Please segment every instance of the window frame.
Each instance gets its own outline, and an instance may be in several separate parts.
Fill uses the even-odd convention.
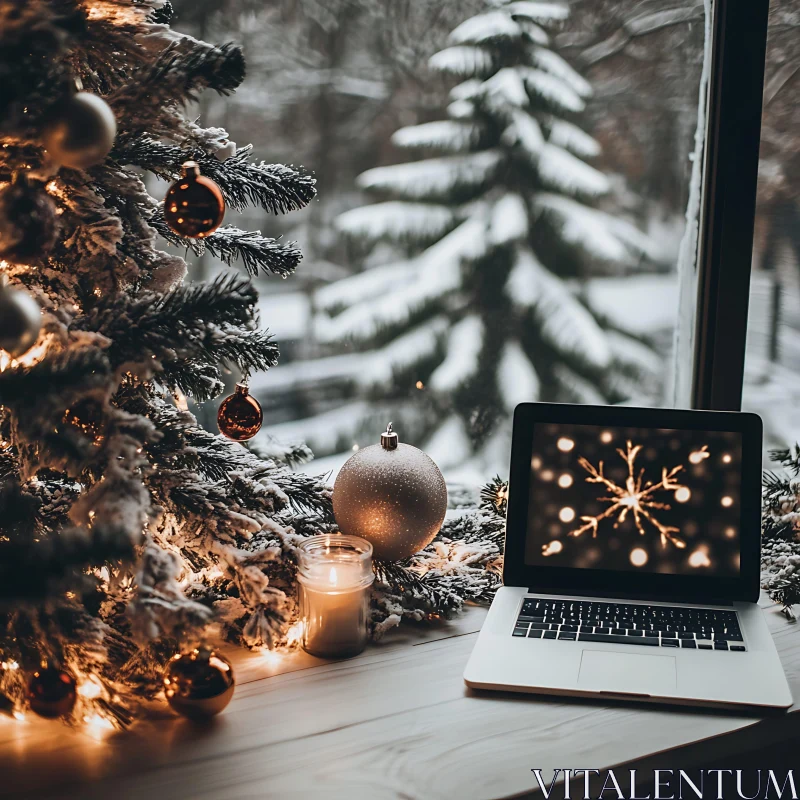
[[[740,411],[742,398],[760,143],[769,0],[716,0],[714,7],[711,74],[709,79],[707,123],[701,203],[701,221],[696,266],[697,297],[695,318],[691,394],[691,408]]]

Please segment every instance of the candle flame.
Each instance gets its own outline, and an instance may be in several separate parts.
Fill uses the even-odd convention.
[[[338,582],[337,575],[335,567],[331,567],[329,575],[329,581],[332,585],[336,585]]]

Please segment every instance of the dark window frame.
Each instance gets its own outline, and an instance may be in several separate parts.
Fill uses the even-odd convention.
[[[760,141],[769,0],[716,0],[714,6],[712,60],[709,89],[704,178],[701,211],[701,232],[697,257],[697,292],[691,406],[698,409],[740,410],[742,398]]]

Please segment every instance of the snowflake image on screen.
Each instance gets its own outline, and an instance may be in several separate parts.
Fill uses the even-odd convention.
[[[643,520],[649,522],[659,533],[662,546],[666,547],[668,542],[680,549],[686,548],[686,542],[674,534],[680,533],[679,528],[663,524],[653,513],[658,510],[670,510],[673,506],[655,498],[660,492],[670,492],[679,501],[689,496],[690,489],[674,479],[684,468],[680,465],[670,468],[662,467],[661,480],[657,482],[645,481],[643,468],[636,472],[635,461],[643,445],[633,445],[629,439],[625,451],[618,447],[617,452],[627,463],[628,473],[624,485],[619,484],[604,475],[604,462],[600,460],[596,469],[584,456],[578,459],[580,465],[589,473],[586,482],[601,484],[606,487],[608,493],[597,500],[610,504],[604,511],[594,516],[580,516],[582,525],[569,532],[569,536],[578,537],[589,531],[596,537],[601,520],[615,518],[613,528],[619,527],[632,514],[639,535],[646,536]],[[701,452],[706,452],[705,446]]]

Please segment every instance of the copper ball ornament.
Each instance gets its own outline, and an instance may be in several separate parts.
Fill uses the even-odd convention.
[[[257,400],[250,395],[248,387],[244,384],[237,384],[234,394],[227,397],[220,405],[217,417],[218,426],[221,433],[228,438],[239,442],[248,440],[257,434],[263,424],[263,411]]]
[[[195,720],[207,719],[221,712],[229,703],[234,693],[235,681],[233,670],[229,661],[211,648],[202,647],[174,656],[167,664],[162,682],[167,701],[173,710],[185,717]]]
[[[55,204],[41,183],[36,183],[28,180],[24,173],[18,173],[10,185],[0,192],[0,258],[19,264],[42,257],[48,253],[57,239],[58,227]]]
[[[32,674],[27,687],[27,697],[31,710],[39,716],[50,719],[66,716],[71,712],[75,704],[77,696],[77,687],[75,678],[67,671],[53,667],[43,667]]]
[[[35,344],[38,338],[42,322],[40,305],[25,291],[0,285],[0,349],[4,350],[13,358],[20,358]]]
[[[225,204],[221,191],[215,182],[201,174],[199,165],[193,161],[187,161],[182,166],[180,178],[172,184],[166,194],[164,202],[164,218],[171,229],[180,236],[191,238],[203,238],[214,232],[224,220]]]
[[[116,120],[110,107],[101,97],[87,92],[78,92],[70,95],[54,107],[42,130],[41,141],[53,160],[59,164],[76,169],[86,169],[103,161],[113,146],[117,130]]]
[[[372,544],[375,558],[382,561],[394,561],[404,559],[420,551],[434,539],[444,521],[447,505],[447,488],[442,474],[431,458],[418,448],[400,443],[390,424],[381,437],[381,443],[361,449],[344,464],[335,481],[333,492],[333,509],[337,525],[342,533],[364,538]]]

